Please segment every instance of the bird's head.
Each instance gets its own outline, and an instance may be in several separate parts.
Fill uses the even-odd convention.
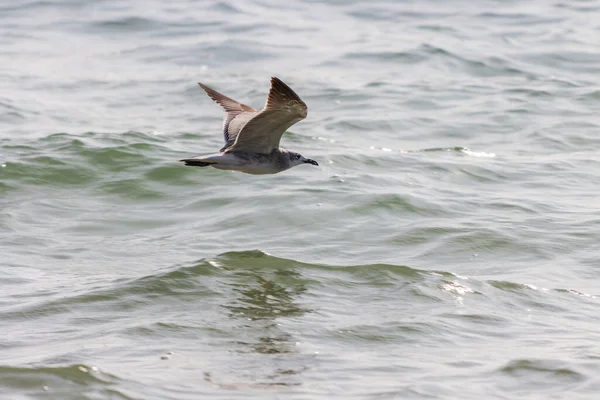
[[[294,166],[306,163],[311,164],[316,166],[320,165],[317,162],[311,159],[305,157],[298,153],[293,151],[289,151],[288,153],[290,160],[291,166]]]

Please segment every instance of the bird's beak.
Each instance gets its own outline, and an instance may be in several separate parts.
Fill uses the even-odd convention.
[[[307,160],[303,162],[308,163],[309,163],[316,166],[320,165],[314,160],[310,159],[305,159]]]

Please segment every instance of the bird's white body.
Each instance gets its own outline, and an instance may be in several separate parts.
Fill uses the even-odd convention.
[[[212,167],[222,170],[230,170],[248,173],[249,174],[259,175],[276,173],[282,171],[274,165],[270,163],[258,162],[251,162],[249,157],[241,156],[238,154],[232,152],[228,153],[221,153],[199,158],[204,162],[210,163]]]
[[[300,164],[307,163],[312,163],[312,160],[307,159],[297,153],[282,149],[274,149],[270,154],[258,153],[250,153],[237,151],[225,152],[197,158],[192,160],[212,165],[216,169],[237,171],[257,175],[278,173]]]

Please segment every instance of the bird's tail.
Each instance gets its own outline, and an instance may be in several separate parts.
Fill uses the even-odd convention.
[[[208,166],[212,164],[217,164],[214,162],[207,162],[207,160],[200,159],[196,158],[193,158],[189,159],[183,159],[178,161],[183,162],[184,162],[186,166],[191,166],[204,167]]]

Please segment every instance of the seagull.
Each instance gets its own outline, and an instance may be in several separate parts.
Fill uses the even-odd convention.
[[[218,169],[238,171],[250,174],[275,174],[301,164],[310,164],[318,166],[317,162],[291,150],[284,149],[279,147],[280,140],[285,131],[296,123],[306,118],[307,114],[307,106],[293,90],[277,77],[272,77],[270,81],[271,85],[265,106],[262,110],[258,110],[234,100],[216,91],[201,83],[199,84],[209,97],[223,108],[225,112],[223,124],[223,132],[225,144],[218,154],[185,159],[181,160],[185,165],[202,167],[211,166]]]

